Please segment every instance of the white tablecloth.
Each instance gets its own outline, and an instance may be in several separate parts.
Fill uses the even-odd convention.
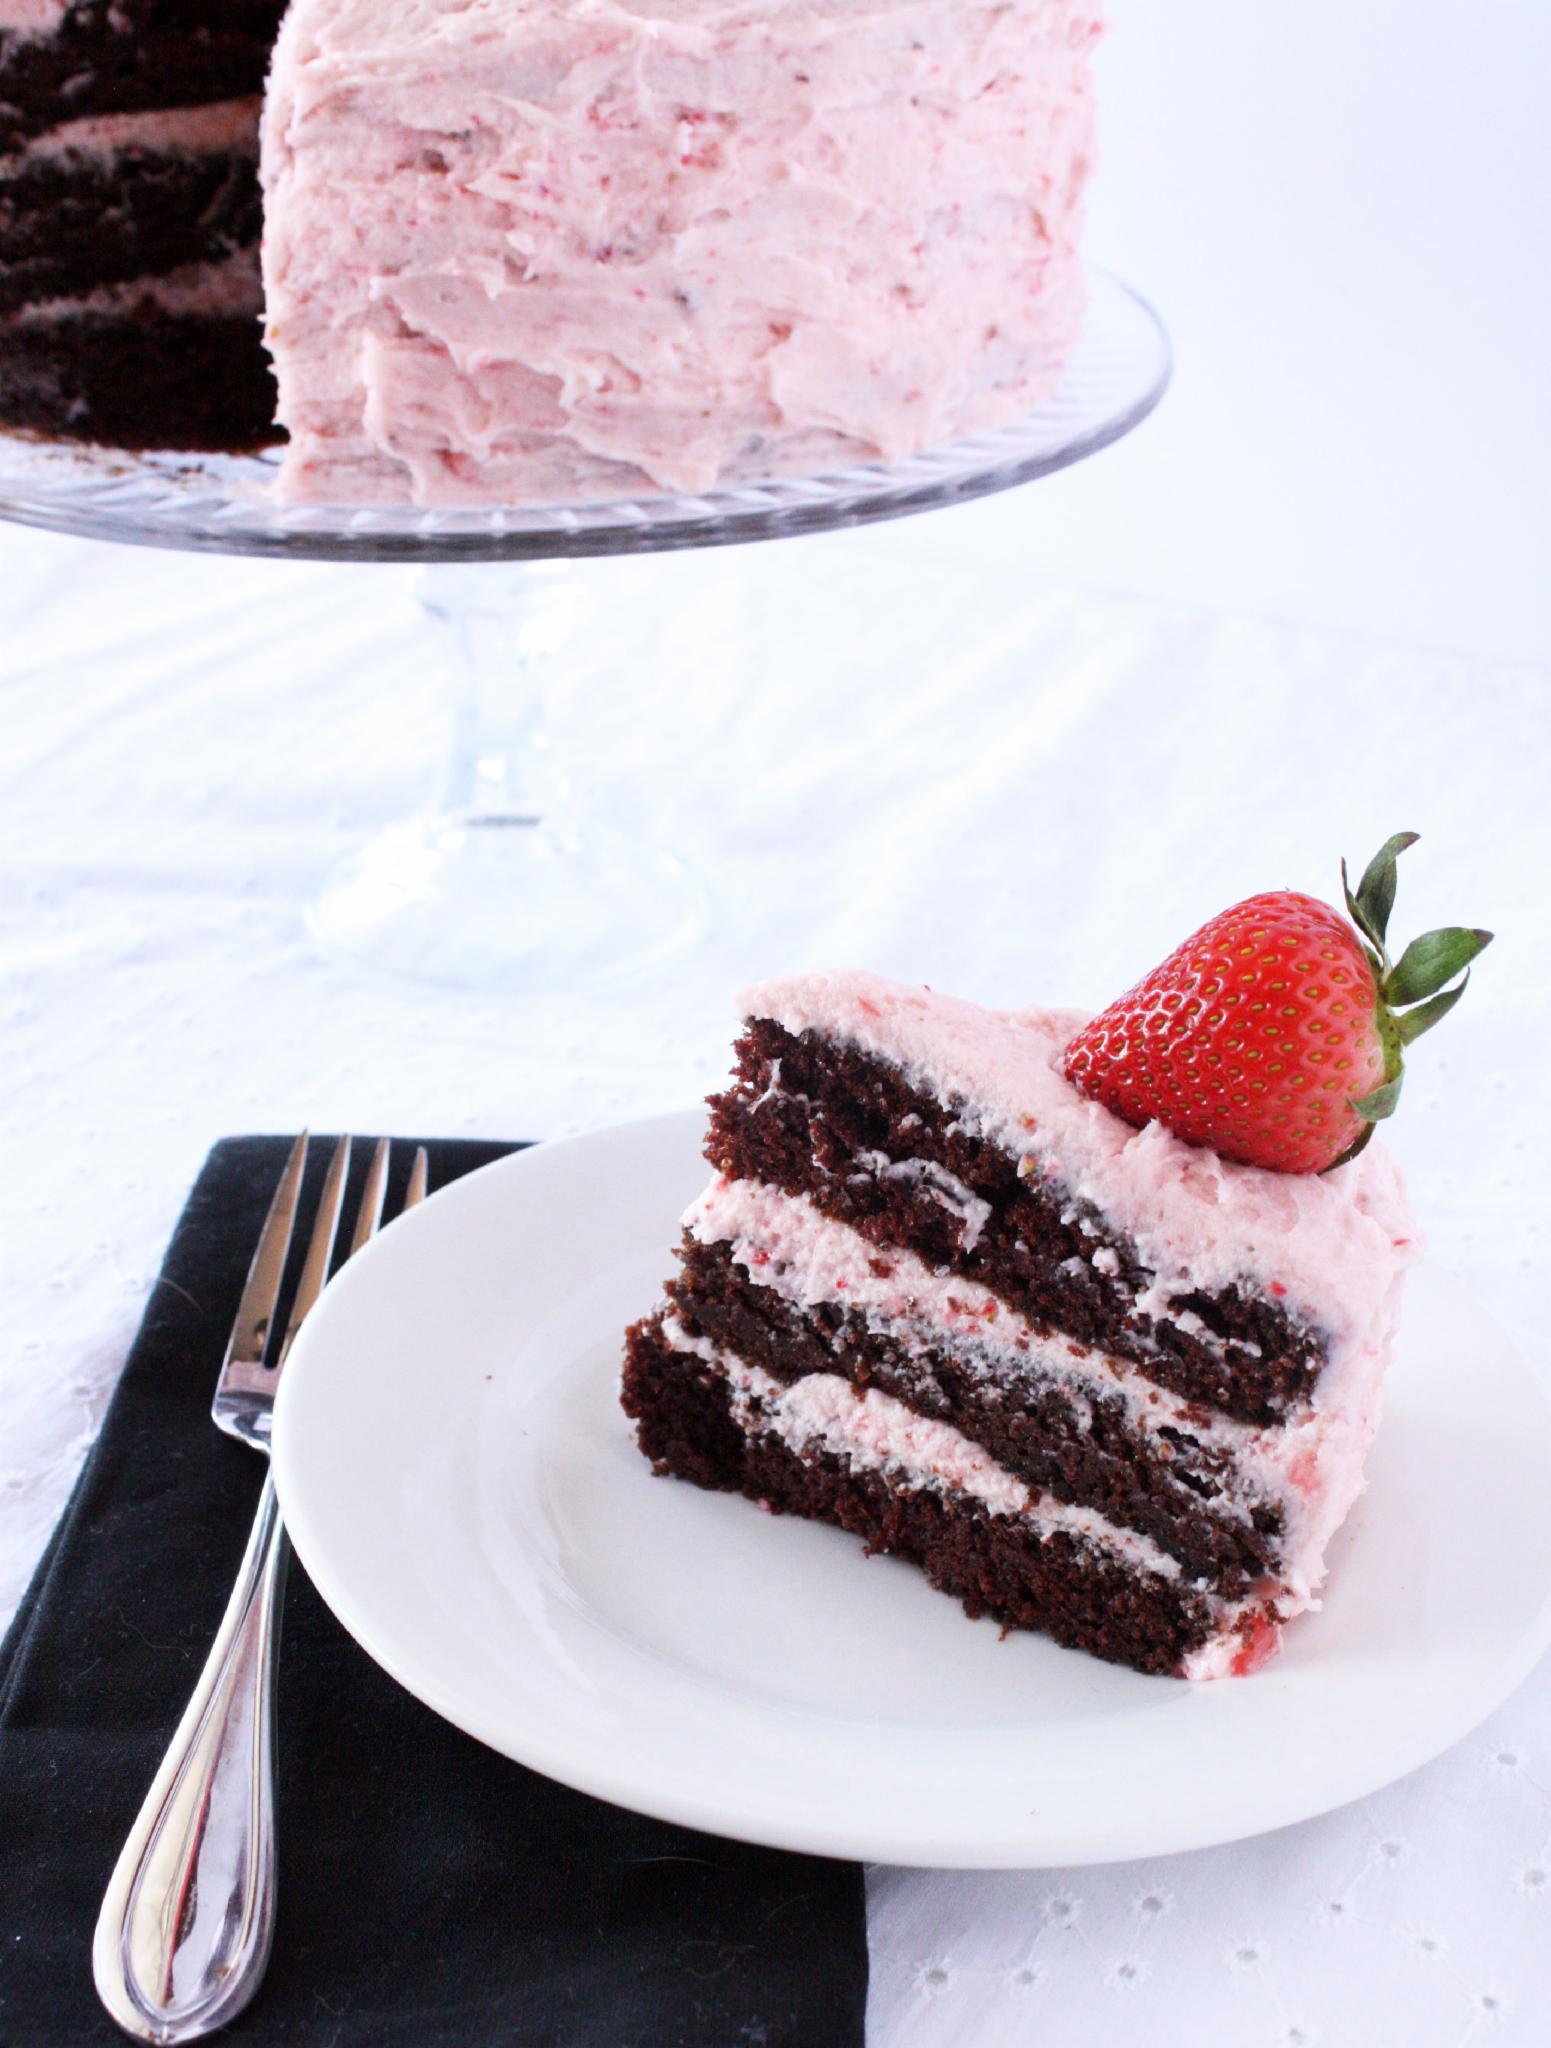
[[[0,1614],[13,1605],[105,1405],[180,1201],[209,1142],[224,1132],[312,1126],[546,1137],[695,1100],[724,1070],[732,989],[743,977],[820,962],[867,964],[987,1001],[1102,1003],[1212,911],[1254,888],[1289,884],[1329,894],[1340,852],[1359,859],[1400,826],[1426,833],[1403,867],[1397,927],[1479,920],[1502,933],[1459,1012],[1418,1050],[1395,1137],[1434,1247],[1543,1365],[1544,1179],[1551,1124],[1545,1066],[1548,680],[1542,673],[1044,587],[1021,568],[1016,525],[967,512],[883,532],[618,569],[619,616],[649,586],[667,600],[659,633],[572,701],[560,728],[591,799],[627,828],[662,835],[711,876],[712,933],[681,969],[621,998],[513,1001],[381,982],[313,950],[301,909],[331,855],[416,798],[439,746],[443,685],[400,572],[200,562],[0,532],[0,838],[4,867],[0,1064],[6,1223],[0,1248]],[[1415,1777],[1346,1811],[1243,1846],[1128,1867],[1020,1876],[876,1872],[871,1881],[875,2048],[1097,2048],[1131,2039],[1321,2046],[1543,2041],[1551,1999],[1551,1671],[1545,1668],[1488,1725]]]

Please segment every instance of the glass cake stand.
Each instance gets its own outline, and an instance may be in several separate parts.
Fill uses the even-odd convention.
[[[1172,357],[1163,324],[1147,302],[1114,276],[1090,266],[1085,327],[1054,398],[1010,425],[897,464],[863,464],[825,474],[729,487],[694,497],[662,493],[583,504],[486,510],[281,506],[272,498],[276,455],[233,457],[103,450],[0,433],[0,518],[72,535],[143,546],[299,560],[422,564],[421,602],[441,633],[455,690],[452,749],[436,799],[411,818],[394,823],[334,867],[308,915],[323,943],[385,970],[452,985],[550,994],[611,984],[684,947],[704,928],[704,888],[667,849],[638,843],[579,811],[543,735],[546,719],[588,659],[586,623],[618,611],[607,558],[793,537],[932,510],[1006,490],[1073,465],[1123,437],[1153,410],[1168,384]]]

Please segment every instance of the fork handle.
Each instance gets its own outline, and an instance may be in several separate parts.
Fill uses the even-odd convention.
[[[270,1951],[275,1907],[274,1731],[276,1650],[288,1547],[272,1477],[268,1473],[239,1575],[200,1679],[120,1855],[105,1894],[93,1941],[93,1969],[99,1996],[117,2024],[140,2041],[168,2045],[200,2039],[231,2020],[246,2005],[262,1979]]]

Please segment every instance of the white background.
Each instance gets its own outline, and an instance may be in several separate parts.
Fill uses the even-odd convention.
[[[1479,920],[1502,933],[1459,1013],[1420,1051],[1395,1138],[1436,1249],[1538,1358],[1551,1094],[1541,1076],[1546,1002],[1551,528],[1551,291],[1546,283],[1551,12],[1541,1],[1121,0],[1103,67],[1105,153],[1089,247],[1152,296],[1175,334],[1180,374],[1159,416],[1120,449],[1019,495],[891,529],[617,570],[606,594],[622,620],[645,594],[664,601],[655,635],[633,637],[629,682],[596,683],[561,725],[587,793],[626,827],[670,837],[712,878],[712,933],[680,972],[611,1001],[446,996],[372,980],[311,950],[299,914],[329,857],[416,799],[440,740],[443,686],[399,573],[197,561],[0,532],[1,1137],[7,1206],[0,1260],[0,1614],[14,1602],[100,1415],[180,1200],[210,1140],[229,1130],[335,1126],[542,1136],[690,1101],[719,1075],[738,979],[822,959],[869,964],[990,1001],[1101,1001],[1234,895],[1284,882],[1328,893],[1335,866],[1404,824],[1427,835],[1406,863],[1396,923]],[[1163,2042],[1532,2042],[1551,1994],[1551,1681],[1544,1672],[1486,1729],[1413,1780],[1348,1812],[1244,1847],[1138,1868],[1030,1877],[875,1877],[873,2038],[880,2048]]]

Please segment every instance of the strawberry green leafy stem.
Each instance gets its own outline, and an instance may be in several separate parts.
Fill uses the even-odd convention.
[[[1364,1131],[1334,1164],[1354,1158],[1369,1142],[1376,1123],[1394,1113],[1403,1086],[1403,1051],[1448,1014],[1468,987],[1470,964],[1493,939],[1490,931],[1450,926],[1424,934],[1407,945],[1397,962],[1392,963],[1387,946],[1388,921],[1396,898],[1396,860],[1420,835],[1406,831],[1392,836],[1368,864],[1353,895],[1344,858],[1341,864],[1343,893],[1348,911],[1366,943],[1364,950],[1374,973],[1378,994],[1378,1027],[1385,1054],[1385,1079],[1379,1087],[1350,1104],[1367,1122]]]

